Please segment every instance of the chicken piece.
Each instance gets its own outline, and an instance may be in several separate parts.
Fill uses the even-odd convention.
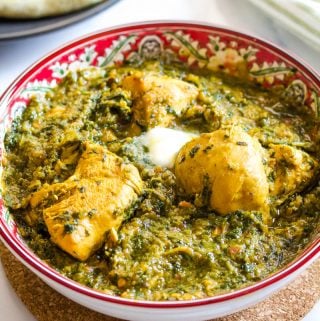
[[[223,215],[239,210],[248,210],[261,211],[265,221],[269,218],[269,207],[268,202],[269,188],[263,162],[263,150],[259,142],[250,136],[239,127],[234,127],[230,129],[222,129],[209,133],[203,134],[184,145],[178,154],[175,163],[175,170],[178,186],[182,187],[187,195],[195,195],[202,200],[201,206],[206,205]]]
[[[123,88],[130,91],[134,100],[133,111],[133,120],[139,125],[145,127],[153,127],[157,126],[168,127],[176,117],[181,115],[181,114],[191,103],[198,96],[198,90],[196,86],[181,80],[171,78],[167,76],[156,76],[151,73],[147,74],[141,72],[137,72],[132,75],[125,77],[122,84]]]
[[[270,144],[269,147],[270,158],[268,163],[270,172],[268,176],[270,181],[270,194],[275,200],[277,206],[284,202],[290,195],[300,191],[308,185],[312,179],[318,167],[318,162],[305,152],[291,146],[279,144]]]
[[[86,260],[91,254],[101,246],[105,239],[106,233],[112,229],[117,229],[126,217],[126,213],[137,199],[142,189],[142,181],[136,167],[130,164],[125,164],[123,160],[100,145],[85,143],[85,150],[79,160],[74,174],[64,182],[45,186],[33,194],[30,201],[31,208],[41,206],[43,210],[43,216],[52,240],[65,251],[74,257],[82,261]]]

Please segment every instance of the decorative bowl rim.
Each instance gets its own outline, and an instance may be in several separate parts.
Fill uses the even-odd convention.
[[[30,268],[36,271],[52,281],[71,290],[95,299],[105,302],[113,303],[121,305],[145,308],[156,308],[161,309],[172,308],[196,307],[229,301],[233,299],[238,299],[274,284],[297,272],[315,259],[320,256],[320,237],[315,238],[294,260],[281,269],[266,278],[255,283],[233,291],[201,299],[177,301],[152,301],[127,299],[107,294],[100,291],[89,288],[62,275],[47,265],[39,258],[34,255],[31,250],[20,244],[13,236],[0,216],[0,238],[19,260]],[[206,28],[209,30],[228,33],[231,35],[238,35],[242,39],[249,40],[256,43],[274,53],[280,54],[297,65],[320,87],[320,76],[311,66],[296,55],[279,47],[271,42],[244,32],[240,32],[228,27],[199,21],[177,20],[157,20],[153,21],[147,21],[124,24],[102,29],[77,38],[66,43],[51,51],[35,62],[21,73],[2,94],[0,98],[0,109],[20,88],[21,84],[25,83],[37,70],[55,57],[66,52],[70,49],[83,45],[104,35],[109,35],[116,32],[127,31],[138,28],[140,29],[155,26],[161,27],[180,26],[184,28]],[[3,201],[0,197],[0,206],[4,207]]]

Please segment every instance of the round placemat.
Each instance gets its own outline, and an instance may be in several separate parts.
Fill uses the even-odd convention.
[[[120,319],[112,318],[90,310],[67,299],[52,289],[43,282],[34,274],[20,263],[0,241],[0,254],[2,263],[6,274],[12,286],[22,301],[35,317],[38,321],[87,321],[91,320],[100,321],[115,321]],[[306,314],[320,298],[320,259],[318,259],[290,285],[269,298],[253,307],[229,316],[217,319],[215,321],[269,321],[273,320],[282,321],[297,321],[302,319]]]

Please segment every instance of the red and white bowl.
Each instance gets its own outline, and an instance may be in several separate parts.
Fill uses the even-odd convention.
[[[244,68],[249,71],[251,80],[267,87],[282,83],[288,95],[294,95],[296,99],[303,100],[305,105],[312,109],[315,117],[320,117],[320,77],[307,65],[272,44],[248,35],[224,28],[210,25],[182,22],[148,22],[109,29],[90,35],[69,43],[44,57],[21,74],[0,98],[0,159],[4,151],[3,140],[4,134],[14,118],[26,108],[30,95],[42,95],[61,80],[67,72],[92,65],[97,66],[119,65],[126,61],[141,60],[147,58],[156,59],[160,57],[169,61],[180,60],[191,66],[223,71],[232,75],[240,75]],[[120,318],[140,321],[159,320],[203,320],[227,315],[248,307],[262,300],[291,281],[314,260],[320,256],[320,236],[314,238],[302,252],[288,265],[267,278],[247,287],[224,294],[208,298],[196,300],[170,302],[136,301],[108,295],[75,282],[63,276],[38,258],[27,246],[19,234],[13,218],[0,199],[0,238],[15,256],[25,265],[49,285],[65,296],[87,307],[102,313]]]

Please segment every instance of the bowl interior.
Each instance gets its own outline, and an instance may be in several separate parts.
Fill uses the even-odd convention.
[[[253,81],[267,87],[278,85],[283,85],[283,89],[288,97],[301,101],[312,110],[315,118],[320,116],[320,79],[310,68],[276,47],[261,40],[233,31],[218,27],[184,23],[167,23],[151,23],[121,27],[113,30],[107,30],[81,39],[66,45],[45,57],[25,71],[11,86],[4,94],[0,101],[0,158],[4,152],[3,142],[6,129],[10,127],[13,119],[22,113],[28,103],[29,98],[35,95],[40,98],[60,81],[64,78],[67,73],[91,66],[107,66],[118,65],[131,61],[139,62],[148,59],[163,59],[168,62],[183,62],[191,67],[206,68],[236,76],[241,76],[243,72]],[[47,276],[64,285],[72,286],[76,290],[88,294],[96,292],[78,284],[65,278],[46,265],[33,255],[19,235],[15,222],[8,210],[0,199],[0,235],[14,252],[30,265]],[[305,263],[319,251],[319,240],[314,240],[306,249],[291,265],[292,269]],[[283,276],[284,272],[280,270],[271,281]],[[97,298],[109,298],[106,294],[97,293]],[[256,286],[260,287],[264,285],[269,280],[261,282]],[[222,295],[214,299],[221,300],[227,297]],[[237,290],[239,294],[244,290]],[[116,301],[121,299],[111,298]]]

